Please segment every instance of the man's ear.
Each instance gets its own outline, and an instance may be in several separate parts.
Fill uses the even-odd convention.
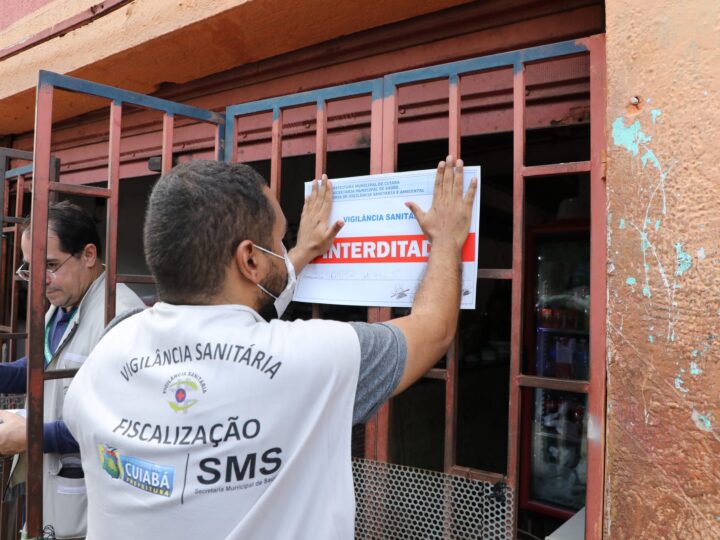
[[[87,267],[91,268],[91,267],[95,266],[97,259],[97,247],[93,244],[86,244],[84,248],[82,253],[82,257],[86,263]]]
[[[253,283],[259,283],[262,279],[261,274],[261,270],[259,266],[259,260],[260,252],[255,247],[251,240],[243,240],[236,249],[234,255],[234,262],[240,274]]]

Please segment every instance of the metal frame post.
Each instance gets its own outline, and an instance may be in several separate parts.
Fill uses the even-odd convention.
[[[116,266],[117,252],[117,228],[119,193],[121,127],[123,103],[163,112],[162,169],[166,173],[172,165],[173,123],[174,116],[183,116],[216,125],[215,152],[219,157],[224,151],[225,117],[214,112],[141,94],[41,70],[37,89],[35,133],[33,163],[32,218],[31,233],[32,245],[28,324],[29,361],[28,366],[28,416],[27,420],[28,460],[28,475],[26,503],[26,524],[28,537],[33,538],[42,535],[43,521],[43,422],[44,380],[73,377],[77,370],[57,370],[45,371],[44,348],[45,280],[47,242],[48,208],[51,197],[60,193],[106,198],[107,204],[105,323],[109,322],[115,314],[115,290],[117,281],[129,282],[152,283],[152,276],[118,275]],[[51,182],[53,174],[51,157],[52,115],[54,88],[104,98],[110,101],[110,113],[107,188]]]

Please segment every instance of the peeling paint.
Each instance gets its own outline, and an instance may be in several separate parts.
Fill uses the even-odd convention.
[[[628,277],[626,280],[626,284],[631,286],[636,284],[637,283],[636,278],[632,277]]]
[[[658,231],[661,225],[661,220],[659,219],[655,221],[654,227],[655,231]]]
[[[662,170],[660,163],[653,151],[648,149],[641,158],[642,164],[644,168],[649,160],[658,170]]]
[[[696,426],[700,429],[707,432],[712,432],[712,423],[710,419],[710,414],[704,415],[693,409],[692,414],[692,419]]]
[[[648,234],[643,231],[640,232],[641,242],[641,249],[644,253],[651,245],[648,239],[647,235]]]
[[[692,264],[692,258],[689,254],[684,251],[681,243],[677,242],[675,245],[676,255],[677,259],[677,263],[675,275],[679,277],[681,276],[691,268]]]
[[[614,143],[625,148],[635,156],[639,153],[639,144],[650,142],[653,139],[642,131],[640,122],[637,120],[629,126],[624,126],[624,121],[622,117],[617,117],[612,125],[612,134]]]
[[[624,218],[621,218],[619,221],[619,223],[618,228],[621,230],[625,229],[625,222]]]
[[[674,381],[674,385],[676,389],[683,393],[688,393],[688,389],[684,387],[684,382],[682,378],[681,374],[678,374],[675,379]],[[686,370],[682,369],[681,368],[680,373],[684,373],[685,371]]]
[[[660,109],[652,109],[651,112],[652,120],[653,124],[656,123],[657,118],[662,115],[662,110]]]
[[[700,368],[696,362],[691,362],[690,367],[690,371],[691,375],[696,376],[700,375],[702,373],[702,369]]]

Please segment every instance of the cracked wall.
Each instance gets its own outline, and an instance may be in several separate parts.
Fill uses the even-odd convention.
[[[615,539],[720,539],[720,169],[720,116],[717,105],[720,94],[720,4],[715,0],[692,0],[687,2],[610,0],[606,1],[608,86],[608,390],[605,537]]]

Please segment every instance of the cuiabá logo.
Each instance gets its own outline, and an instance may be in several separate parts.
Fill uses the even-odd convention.
[[[177,412],[182,411],[186,411],[198,403],[198,397],[202,394],[206,393],[207,389],[204,381],[198,374],[191,372],[182,372],[171,377],[165,384],[163,388],[163,393],[167,398],[167,402],[171,409]]]
[[[170,497],[172,493],[174,484],[174,467],[160,465],[135,457],[120,454],[117,449],[106,444],[99,444],[98,448],[102,467],[111,478],[120,480],[134,487],[152,494]]]

